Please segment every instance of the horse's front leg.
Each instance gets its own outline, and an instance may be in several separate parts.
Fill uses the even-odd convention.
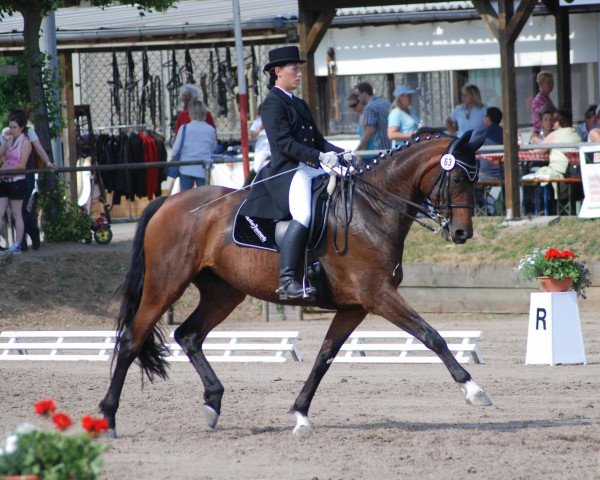
[[[434,352],[441,359],[453,378],[460,386],[467,403],[474,405],[488,406],[492,404],[486,393],[473,381],[468,371],[463,368],[450,351],[444,338],[415,311],[410,307],[394,287],[390,286],[379,293],[377,302],[370,305],[370,312],[385,318],[395,325],[409,333],[419,340],[428,348]]]
[[[224,393],[224,387],[208,361],[202,350],[202,345],[209,332],[223,321],[244,299],[245,295],[220,278],[207,270],[197,277],[194,283],[200,291],[201,297],[200,303],[192,313],[175,331],[174,337],[188,357],[199,375],[204,386],[204,399],[203,414],[207,424],[211,429],[215,428],[220,415],[222,398]]]
[[[296,418],[296,425],[292,433],[303,436],[308,436],[313,433],[308,416],[308,411],[315,393],[322,379],[327,372],[333,360],[348,337],[361,322],[365,317],[367,312],[363,309],[339,310],[335,315],[330,326],[316,359],[310,374],[295,402],[290,413],[294,413]]]

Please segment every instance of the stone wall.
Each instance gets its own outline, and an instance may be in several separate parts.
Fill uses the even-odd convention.
[[[403,264],[404,279],[399,289],[400,293],[417,312],[449,313],[453,312],[474,313],[529,313],[530,292],[540,291],[534,282],[528,282],[517,276],[510,265],[486,265],[467,267],[422,263]],[[579,299],[578,303],[580,311],[591,312],[600,312],[600,262],[589,265],[592,277],[592,282],[597,284],[587,290],[587,299]]]

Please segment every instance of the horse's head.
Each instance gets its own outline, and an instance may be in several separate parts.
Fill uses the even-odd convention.
[[[474,205],[474,192],[478,169],[475,153],[481,146],[485,139],[485,131],[467,131],[461,138],[452,140],[441,157],[433,158],[427,162],[427,170],[421,181],[421,191],[429,200],[442,217],[441,221],[443,225],[442,234],[444,238],[458,244],[465,243],[473,234],[472,217]]]

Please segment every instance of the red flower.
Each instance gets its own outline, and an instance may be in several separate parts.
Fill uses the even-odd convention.
[[[575,253],[569,250],[565,250],[560,253],[560,258],[571,259],[575,258]]]
[[[34,404],[34,409],[36,414],[41,415],[48,415],[54,413],[56,410],[56,403],[51,399],[44,399]]]
[[[551,248],[550,248],[546,251],[545,255],[545,259],[548,260],[562,258],[560,257],[560,253],[558,250]]]
[[[88,415],[82,417],[82,426],[90,435],[95,436],[99,434],[108,430],[108,421],[104,418],[94,418]]]
[[[52,420],[58,430],[65,430],[71,426],[72,426],[72,421],[70,417],[66,414],[64,413],[58,413],[52,416]]]

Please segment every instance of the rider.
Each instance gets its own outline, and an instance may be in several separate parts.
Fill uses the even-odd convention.
[[[311,214],[311,188],[312,178],[325,173],[320,164],[332,168],[339,164],[338,154],[344,150],[327,142],[317,128],[307,104],[291,93],[299,87],[302,75],[301,66],[306,61],[300,58],[298,46],[287,46],[269,50],[269,61],[262,70],[269,75],[269,92],[262,104],[261,116],[270,145],[272,159],[257,175],[249,197],[240,214],[276,220],[292,218],[280,249],[280,281],[279,296],[281,300],[304,297],[303,285],[295,279],[299,263],[306,245]],[[306,297],[311,298],[315,292],[314,287],[306,290]]]

